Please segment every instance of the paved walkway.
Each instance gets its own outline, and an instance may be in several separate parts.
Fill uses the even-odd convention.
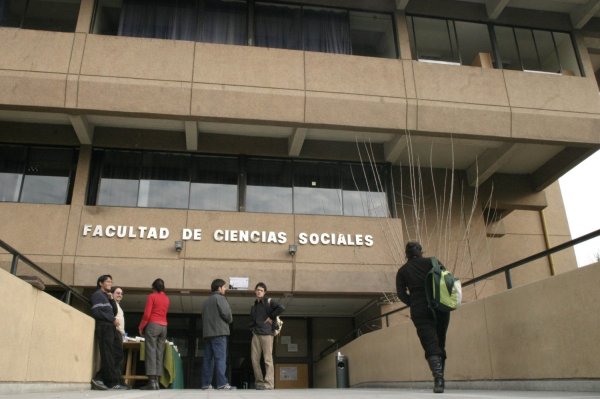
[[[93,399],[176,399],[245,399],[335,399],[425,399],[498,399],[502,398],[523,399],[536,399],[540,398],[555,399],[579,399],[600,398],[600,393],[551,392],[545,391],[508,391],[448,390],[443,395],[435,394],[428,390],[392,389],[394,388],[378,389],[356,388],[354,389],[309,389],[263,391],[249,390],[223,391],[181,390],[143,391],[138,390],[122,391],[83,391],[9,394],[0,395],[1,399],[7,398],[24,399],[75,399],[86,398]]]

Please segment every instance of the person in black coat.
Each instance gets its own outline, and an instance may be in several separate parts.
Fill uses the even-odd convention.
[[[407,261],[397,272],[396,281],[397,294],[401,301],[410,307],[410,315],[416,330],[434,379],[434,393],[444,393],[444,368],[446,356],[445,346],[446,338],[450,317],[450,313],[429,309],[425,291],[425,282],[426,276],[433,266],[430,258],[424,258],[422,247],[418,242],[407,242],[405,250]]]
[[[255,379],[255,388],[261,390],[269,390],[274,389],[274,368],[272,355],[274,332],[277,327],[276,322],[277,318],[285,309],[285,307],[267,296],[267,287],[265,283],[259,282],[255,288],[256,299],[250,311],[250,317],[251,321],[250,326],[252,332],[251,351],[251,358]],[[262,355],[265,365],[265,373],[263,374],[260,361]]]

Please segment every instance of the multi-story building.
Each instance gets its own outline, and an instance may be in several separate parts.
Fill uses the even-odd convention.
[[[235,312],[230,367],[234,384],[249,381],[247,314],[252,303],[254,285],[261,280],[287,307],[285,327],[290,343],[276,345],[277,362],[305,365],[310,386],[312,362],[323,348],[362,321],[394,305],[395,276],[407,239],[419,240],[463,281],[570,239],[557,179],[600,147],[600,102],[596,77],[600,66],[599,1],[459,0],[312,0],[298,1],[218,0],[154,1],[118,0],[0,0],[0,237],[65,282],[89,294],[100,274],[109,273],[124,290],[129,333],[133,334],[153,278],[164,278],[172,302],[169,331],[181,350],[188,386],[197,386],[202,349],[199,311],[213,279],[224,278],[237,289],[228,296]],[[513,284],[520,285],[577,267],[572,250],[563,252],[513,272]],[[505,290],[503,278],[493,278],[464,291],[468,302]],[[0,255],[4,269],[10,267],[10,258]]]

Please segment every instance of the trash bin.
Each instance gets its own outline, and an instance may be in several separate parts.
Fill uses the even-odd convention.
[[[335,357],[336,363],[336,384],[337,388],[349,388],[349,380],[348,361],[347,357],[338,352],[336,358]]]

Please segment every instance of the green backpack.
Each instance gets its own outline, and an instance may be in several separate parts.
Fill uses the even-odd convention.
[[[460,306],[462,299],[462,291],[461,282],[442,266],[441,266],[437,258],[431,257],[432,269],[427,273],[425,288],[429,309],[447,312],[455,310]]]

